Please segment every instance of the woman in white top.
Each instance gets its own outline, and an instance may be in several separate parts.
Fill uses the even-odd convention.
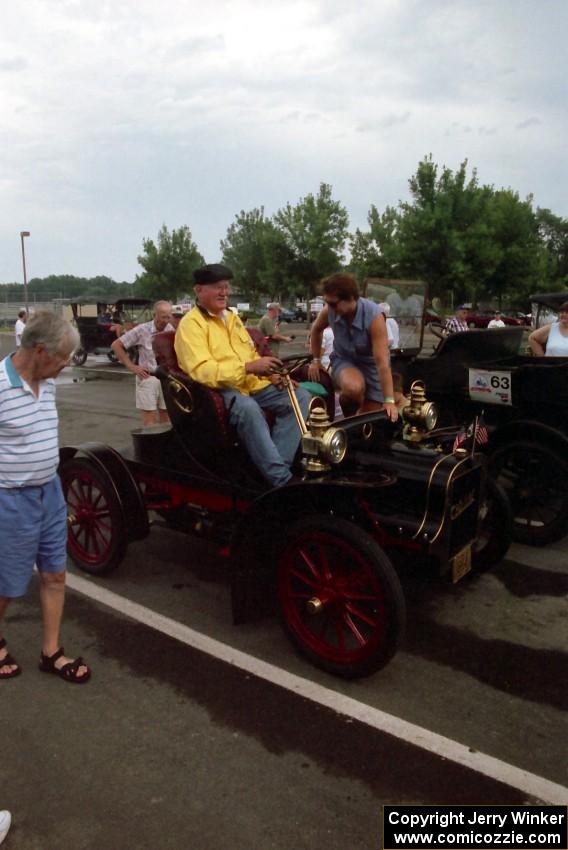
[[[531,333],[529,337],[529,344],[532,351],[536,356],[559,357],[568,357],[568,301],[562,304],[559,309],[559,317],[558,321],[544,326]]]

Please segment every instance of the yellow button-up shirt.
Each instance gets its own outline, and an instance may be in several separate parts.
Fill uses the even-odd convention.
[[[215,389],[235,389],[246,395],[250,395],[268,386],[270,382],[266,379],[245,372],[245,363],[259,358],[251,338],[239,317],[230,310],[226,310],[224,318],[211,315],[196,306],[181,321],[175,334],[175,349],[179,365],[193,380]]]

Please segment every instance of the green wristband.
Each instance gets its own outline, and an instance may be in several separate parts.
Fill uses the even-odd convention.
[[[384,398],[384,403],[394,404],[395,402],[395,401],[394,397],[390,397],[390,396]]]

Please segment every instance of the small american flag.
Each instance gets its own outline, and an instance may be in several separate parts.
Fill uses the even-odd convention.
[[[453,446],[452,451],[454,451],[458,448],[463,447],[466,442],[475,434],[474,440],[474,444],[479,445],[484,445],[488,443],[489,437],[487,429],[484,420],[483,413],[466,429],[463,426],[456,436]]]

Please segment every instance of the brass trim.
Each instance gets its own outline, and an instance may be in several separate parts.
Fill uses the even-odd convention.
[[[194,404],[192,395],[188,387],[176,378],[169,376],[168,379],[169,386],[172,403],[184,414],[191,414],[194,408]],[[184,394],[187,396],[187,401],[185,404],[180,400],[179,396]]]
[[[470,460],[470,457],[468,456],[458,463],[451,472],[447,482],[445,495],[444,498],[444,508],[445,508],[450,485],[456,473],[460,466]],[[444,511],[441,523],[436,533],[430,542],[433,543],[437,540],[441,533],[445,523],[446,519],[446,513],[444,509]]]

